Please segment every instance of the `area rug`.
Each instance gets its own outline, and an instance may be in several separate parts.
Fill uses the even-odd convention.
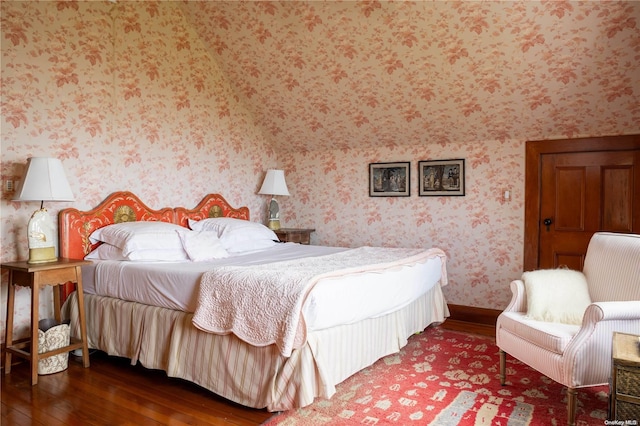
[[[273,426],[335,425],[465,425],[565,425],[567,421],[566,391],[563,387],[511,357],[507,357],[507,384],[500,386],[498,349],[493,338],[448,330],[438,327],[432,327],[419,334],[412,336],[407,344],[399,353],[387,356],[338,385],[336,394],[330,399],[318,399],[310,406],[281,413],[270,418],[264,425]],[[608,386],[578,390],[577,426],[602,425],[607,417]]]

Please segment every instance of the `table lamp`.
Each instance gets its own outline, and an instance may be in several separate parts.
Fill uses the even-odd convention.
[[[269,204],[268,212],[269,218],[268,223],[268,227],[273,230],[277,230],[280,229],[279,213],[279,207],[277,202],[273,196],[282,195],[286,196],[290,195],[286,184],[283,170],[279,170],[269,169],[267,172],[261,188],[258,194],[271,195],[272,198]]]
[[[35,211],[29,220],[28,227],[29,263],[33,264],[53,262],[58,260],[55,254],[55,243],[56,235],[54,222],[43,205],[45,201],[74,201],[74,197],[66,177],[61,161],[55,158],[37,157],[28,158],[26,172],[13,201],[41,201],[40,209]]]

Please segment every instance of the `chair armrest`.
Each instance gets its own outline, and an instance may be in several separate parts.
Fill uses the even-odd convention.
[[[640,301],[608,301],[606,302],[595,302],[588,306],[583,317],[583,323],[582,327],[588,327],[590,323],[594,324],[600,321],[619,320],[640,320]]]
[[[513,280],[510,284],[510,288],[512,292],[512,297],[509,305],[505,308],[505,312],[527,312],[527,306],[526,293],[523,280]]]
[[[573,387],[593,384],[606,383],[610,374],[611,340],[614,332],[636,333],[640,328],[640,301],[609,301],[607,302],[596,302],[589,305],[585,311],[582,324],[578,332],[566,347],[564,354],[564,365],[574,367],[565,369],[564,385]],[[600,354],[595,359],[593,354]]]
[[[615,329],[622,331],[633,331],[633,329],[626,330],[631,326],[636,327],[636,324],[640,325],[640,301],[609,301],[605,302],[596,302],[589,305],[585,311],[582,324],[578,332],[571,342],[569,346],[579,346],[594,334],[604,330],[611,332]]]

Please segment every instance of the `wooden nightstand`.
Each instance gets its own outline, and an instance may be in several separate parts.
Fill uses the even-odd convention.
[[[640,419],[640,336],[617,332],[613,332],[612,355],[612,374],[610,396],[610,420],[631,421]]]
[[[87,341],[82,282],[81,266],[92,262],[83,260],[67,259],[60,258],[55,262],[36,264],[30,264],[24,261],[16,262],[2,263],[1,268],[9,271],[5,344],[5,374],[10,374],[12,354],[26,359],[30,362],[32,386],[38,383],[38,360],[82,348],[84,368],[89,367],[89,355]],[[76,283],[76,294],[78,298],[78,314],[81,336],[80,340],[71,337],[69,345],[44,353],[38,354],[39,295],[41,288],[48,286],[58,287],[69,282]],[[31,287],[31,330],[30,339],[14,344],[13,339],[13,327],[15,295],[15,286]],[[54,288],[53,295],[55,320],[61,321],[60,305],[61,305],[59,288]]]
[[[274,231],[278,237],[281,242],[291,242],[304,244],[309,245],[310,243],[310,234],[316,230],[314,229],[309,229],[287,228],[281,228],[281,229]]]

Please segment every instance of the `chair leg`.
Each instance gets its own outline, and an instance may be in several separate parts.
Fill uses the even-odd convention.
[[[506,352],[500,349],[499,352],[499,357],[500,363],[499,365],[500,371],[499,375],[500,379],[500,383],[503,387],[504,386],[506,381]]]
[[[577,392],[575,388],[567,387],[567,400],[568,420],[567,422],[568,426],[575,426],[576,409],[577,399]]]

